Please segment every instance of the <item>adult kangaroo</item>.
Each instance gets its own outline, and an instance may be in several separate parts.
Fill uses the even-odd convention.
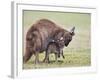
[[[26,49],[25,54],[23,58],[23,61],[26,62],[30,59],[33,54],[35,55],[35,63],[38,63],[39,61],[39,53],[40,53],[46,50],[48,44],[52,39],[57,40],[61,40],[59,39],[63,38],[65,45],[66,46],[68,46],[69,43],[72,39],[72,37],[74,34],[75,27],[74,27],[69,31],[66,30],[61,27],[55,23],[47,19],[41,19],[38,21],[30,27],[31,28],[27,31],[26,38],[26,46],[25,51]]]

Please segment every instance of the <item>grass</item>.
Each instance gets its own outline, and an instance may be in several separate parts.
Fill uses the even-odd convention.
[[[91,43],[90,45],[91,39],[89,38],[91,38],[90,34],[91,28],[90,29],[91,23],[91,18],[90,14],[83,13],[85,14],[79,13],[71,13],[55,12],[51,12],[35,11],[24,11],[23,14],[24,12],[23,19],[24,35],[24,46],[23,50],[25,51],[25,36],[27,31],[30,26],[38,20],[42,18],[45,18],[53,21],[57,24],[62,26],[67,29],[72,28],[69,26],[75,26],[76,30],[75,28],[75,37],[74,35],[73,39],[68,46],[64,48],[64,53],[65,59],[61,58],[58,59],[58,62],[55,62],[55,58],[54,54],[50,54],[50,63],[48,64],[49,63],[44,63],[42,62],[44,58],[44,53],[39,54],[39,58],[41,62],[40,64],[36,65],[34,63],[35,56],[33,55],[29,61],[27,63],[23,64],[23,68],[25,69],[29,69],[44,68],[48,68],[65,67],[73,67],[90,66],[91,64]]]
[[[40,68],[50,68],[63,67],[73,67],[86,66],[90,66],[91,60],[90,54],[89,53],[91,52],[86,51],[85,53],[84,51],[82,52],[78,51],[80,52],[75,53],[77,52],[74,53],[75,52],[70,53],[72,52],[69,52],[63,56],[65,56],[65,59],[60,58],[59,60],[58,58],[58,62],[55,62],[55,57],[52,53],[50,56],[50,63],[49,64],[47,63],[43,63],[42,61],[44,58],[44,54],[40,54],[40,59],[41,63],[37,65],[34,64],[34,56],[31,57],[33,58],[29,59],[31,60],[26,63],[28,64],[24,64],[24,69]]]

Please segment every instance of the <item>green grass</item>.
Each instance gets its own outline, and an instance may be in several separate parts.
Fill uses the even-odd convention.
[[[65,59],[61,58],[60,57],[58,62],[55,62],[55,58],[54,54],[50,54],[50,61],[52,61],[48,64],[49,63],[44,63],[42,62],[44,58],[44,53],[39,54],[39,58],[41,62],[40,64],[36,65],[34,63],[35,56],[33,55],[29,61],[27,63],[23,64],[23,68],[25,69],[42,68],[46,68],[63,67],[73,67],[90,66],[91,64],[91,41],[90,37],[91,38],[90,34],[91,30],[91,18],[90,14],[83,13],[85,14],[79,13],[71,13],[55,12],[51,12],[35,11],[24,11],[23,20],[24,36],[24,46],[23,50],[25,51],[25,36],[27,31],[30,26],[38,20],[42,18],[45,18],[53,21],[57,24],[58,24],[67,29],[72,28],[69,26],[75,26],[76,30],[75,28],[75,37],[74,35],[73,39],[68,46],[64,48],[64,53]]]
[[[64,60],[62,57],[58,59],[58,62],[55,61],[55,56],[52,54],[50,54],[50,63],[44,63],[42,62],[44,58],[44,54],[42,52],[39,57],[40,57],[40,63],[37,65],[34,64],[34,56],[31,57],[33,58],[29,59],[31,60],[26,63],[28,64],[24,64],[24,69],[40,68],[47,68],[62,67],[70,67],[85,66],[90,66],[91,64],[90,65],[91,61],[91,57],[90,56],[92,55],[88,54],[91,52],[87,51],[81,51],[83,52],[78,51],[80,52],[66,52],[68,53],[64,54],[65,58]]]

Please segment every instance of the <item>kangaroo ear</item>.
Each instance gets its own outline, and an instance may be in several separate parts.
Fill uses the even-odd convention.
[[[70,31],[70,32],[72,36],[75,35],[74,30],[75,32],[75,27],[73,27]]]

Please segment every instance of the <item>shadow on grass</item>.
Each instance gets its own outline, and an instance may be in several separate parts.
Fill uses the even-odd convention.
[[[48,62],[51,64],[56,63],[63,63],[63,61],[62,60],[58,60],[58,61],[53,60]]]

